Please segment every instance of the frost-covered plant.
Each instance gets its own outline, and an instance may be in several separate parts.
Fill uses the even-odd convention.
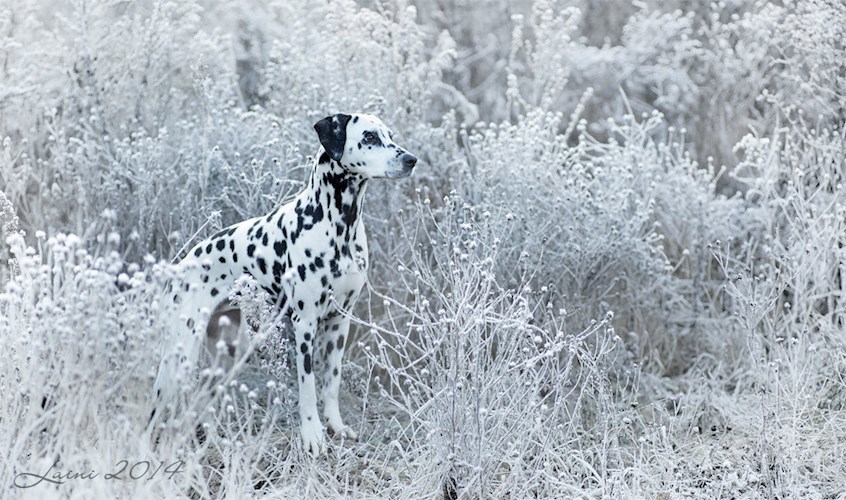
[[[808,131],[785,128],[768,138],[748,136],[737,146],[743,159],[736,172],[736,181],[746,186],[747,221],[756,231],[744,237],[712,242],[709,246],[724,279],[724,290],[715,297],[732,315],[735,324],[722,331],[716,357],[701,356],[694,371],[700,380],[708,380],[705,389],[692,388],[679,399],[676,421],[681,434],[717,436],[731,432],[734,444],[714,456],[714,462],[700,465],[687,464],[682,467],[700,475],[711,474],[711,479],[702,482],[702,491],[713,491],[727,481],[739,492],[763,497],[835,494],[845,474],[841,452],[844,391],[842,277],[844,220],[842,196],[844,136],[841,129]],[[731,391],[726,395],[709,373],[721,373]],[[733,394],[745,394],[754,404],[739,403]],[[714,465],[722,462],[723,472],[714,474]],[[810,462],[817,464],[812,470],[805,466]]]
[[[8,402],[3,417],[2,438],[5,452],[2,476],[10,485],[20,472],[44,472],[56,462],[58,468],[80,471],[111,468],[126,449],[113,448],[109,443],[127,443],[138,439],[131,429],[143,429],[145,414],[143,402],[151,384],[156,332],[161,325],[153,300],[157,272],[136,265],[125,266],[115,248],[119,238],[111,233],[96,251],[90,253],[78,236],[60,235],[47,239],[39,232],[38,248],[26,247],[20,234],[10,234],[7,241],[19,265],[14,275],[5,283],[0,306],[0,329],[7,345],[3,355],[2,392]],[[150,456],[148,451],[139,448],[126,458]],[[89,453],[73,453],[75,449],[86,449]]]
[[[368,344],[360,343],[368,363],[377,369],[376,385],[398,413],[397,446],[407,453],[406,460],[422,461],[432,466],[414,472],[414,487],[442,491],[444,496],[500,497],[518,493],[549,497],[569,490],[565,484],[597,485],[605,480],[606,471],[565,463],[570,441],[583,433],[593,434],[600,443],[605,439],[599,428],[609,424],[608,415],[615,413],[608,383],[608,367],[613,365],[615,336],[610,325],[611,314],[581,331],[571,326],[565,311],[554,308],[547,293],[532,293],[529,274],[514,278],[514,288],[504,288],[498,280],[497,262],[508,257],[509,223],[501,214],[479,213],[450,195],[436,214],[424,204],[411,217],[416,229],[405,235],[412,250],[408,261],[399,265],[408,300],[401,301],[377,293],[384,302],[386,323],[373,325]],[[600,445],[580,452],[603,455]]]
[[[6,240],[18,264],[0,295],[0,333],[6,344],[0,376],[0,390],[6,402],[0,433],[4,454],[0,475],[9,485],[28,486],[39,496],[77,494],[104,496],[195,494],[207,498],[226,492],[252,490],[255,482],[273,476],[291,454],[290,439],[284,431],[290,426],[284,385],[269,373],[256,368],[222,377],[204,377],[188,392],[186,411],[151,428],[149,421],[153,398],[152,383],[160,358],[160,344],[168,319],[161,297],[175,269],[150,257],[142,264],[126,263],[115,250],[120,238],[113,232],[103,232],[103,242],[92,247],[76,236],[62,234],[49,238],[39,231],[37,247],[27,247],[19,233],[13,233]],[[76,473],[98,472],[88,480],[65,476],[68,471]],[[118,480],[103,478],[106,473],[117,474]],[[54,481],[38,480],[40,474]]]
[[[308,10],[298,6],[280,4],[270,9],[270,14],[287,33],[285,39],[271,44],[257,99],[269,110],[280,116],[298,116],[310,125],[327,114],[329,110],[360,110],[380,115],[384,121],[402,129],[409,123],[427,115],[426,105],[441,73],[450,63],[449,53],[451,42],[448,36],[441,37],[431,53],[424,48],[425,38],[416,21],[416,9],[401,1],[388,5],[377,4],[374,10],[360,8],[352,0],[312,4]],[[319,24],[320,30],[312,29]]]
[[[376,112],[396,128],[406,131],[408,144],[421,143],[434,132],[420,117],[428,114],[433,91],[444,88],[439,75],[451,62],[451,40],[445,33],[433,52],[424,48],[424,36],[415,22],[415,8],[399,3],[390,9],[365,10],[352,2],[252,5],[251,9],[267,14],[262,21],[233,2],[207,9],[194,2],[153,2],[114,9],[104,4],[79,3],[60,9],[61,18],[47,38],[39,9],[19,7],[0,18],[15,40],[3,66],[8,77],[22,86],[0,95],[0,105],[10,117],[0,125],[4,143],[0,166],[0,184],[28,226],[90,236],[89,222],[108,209],[114,216],[113,227],[125,238],[137,241],[131,257],[139,258],[149,251],[168,257],[178,252],[198,230],[213,231],[220,225],[267,211],[299,188],[310,156],[318,150],[311,124],[335,110]],[[56,50],[42,63],[48,67],[31,73],[25,66],[47,48]],[[260,31],[251,31],[222,20],[233,16]],[[286,35],[272,43],[262,28]],[[266,44],[261,50],[245,51],[243,44]],[[237,31],[238,40],[224,30]],[[26,109],[31,113],[7,112]]]
[[[570,114],[579,104],[586,90],[593,93],[583,112],[592,124],[592,133],[600,135],[605,132],[603,118],[622,115],[630,106],[637,112],[659,109],[671,125],[687,127],[689,146],[701,162],[712,156],[719,164],[737,161],[731,147],[752,127],[759,131],[772,130],[778,112],[812,124],[822,119],[829,125],[843,118],[843,21],[844,11],[837,3],[808,1],[787,2],[711,2],[592,0],[498,2],[488,1],[444,6],[444,12],[461,8],[462,16],[440,17],[431,1],[418,0],[419,10],[437,26],[448,28],[456,42],[456,52],[462,65],[446,73],[445,79],[477,103],[481,120],[498,122],[511,116],[514,99],[508,89],[521,88],[526,102],[537,105],[542,94],[555,105],[544,109]],[[629,103],[620,98],[619,89],[625,90]],[[490,11],[503,12],[499,17],[489,16]]]
[[[723,2],[596,0],[371,1],[69,2],[42,0],[0,8],[0,215],[2,222],[0,318],[0,388],[8,407],[0,417],[0,476],[11,485],[18,470],[47,468],[57,457],[63,467],[106,471],[120,459],[186,462],[180,473],[147,482],[93,482],[28,490],[34,496],[239,498],[257,494],[284,497],[380,496],[697,497],[836,497],[846,481],[844,449],[843,228],[844,8],[835,1]],[[155,310],[171,261],[187,243],[220,226],[265,212],[301,187],[316,148],[311,124],[328,113],[347,110],[381,114],[421,160],[413,177],[401,183],[371,183],[364,217],[370,237],[370,295],[353,314],[362,345],[350,344],[343,410],[359,425],[360,444],[333,442],[326,462],[303,462],[290,431],[285,329],[267,329],[256,336],[253,357],[234,381],[206,372],[187,393],[191,410],[158,429],[145,428],[163,318]],[[247,315],[271,318],[263,300],[246,299]]]
[[[742,220],[737,216],[738,201],[726,200],[716,193],[714,171],[701,170],[683,150],[684,134],[661,135],[662,117],[656,113],[638,122],[631,116],[605,123],[612,140],[603,143],[587,133],[585,123],[572,123],[560,134],[562,116],[537,110],[522,117],[517,123],[493,124],[468,136],[468,177],[474,180],[454,185],[478,214],[486,212],[515,221],[494,268],[505,284],[526,271],[529,262],[536,266],[535,286],[553,286],[583,323],[610,310],[616,313],[615,325],[628,334],[638,357],[650,358],[669,369],[680,369],[688,353],[678,352],[678,330],[688,333],[699,328],[692,318],[713,306],[706,295],[718,285],[704,250],[706,243],[735,233]],[[577,145],[568,148],[565,138],[570,133],[578,133]]]

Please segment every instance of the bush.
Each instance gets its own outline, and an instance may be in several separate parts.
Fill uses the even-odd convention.
[[[5,340],[0,375],[6,409],[0,416],[4,484],[50,469],[113,472],[120,459],[167,471],[147,481],[76,480],[16,491],[37,496],[335,497],[722,497],[728,492],[749,498],[837,496],[844,481],[844,305],[844,43],[846,9],[833,2],[744,3],[528,1],[195,2],[67,3],[46,0],[0,11],[0,214],[2,218],[0,334]],[[188,409],[157,428],[147,429],[152,383],[166,329],[158,300],[184,248],[224,226],[273,209],[301,189],[317,148],[311,124],[336,111],[378,113],[421,160],[412,179],[370,183],[365,211],[372,265],[368,289],[352,316],[357,326],[345,368],[342,411],[363,440],[358,443],[332,441],[326,460],[306,461],[298,446],[286,332],[273,323],[262,324],[250,362],[238,374],[203,373],[186,391]],[[257,318],[271,317],[258,293],[247,293],[242,306]]]

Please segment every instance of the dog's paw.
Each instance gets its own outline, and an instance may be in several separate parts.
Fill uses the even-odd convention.
[[[322,425],[320,423],[313,420],[310,421],[306,420],[301,424],[301,434],[303,441],[303,448],[307,454],[314,458],[320,456],[325,450],[325,439]]]
[[[357,441],[357,435],[352,429],[352,428],[346,425],[341,422],[337,423],[328,423],[327,430],[330,435],[353,441]]]

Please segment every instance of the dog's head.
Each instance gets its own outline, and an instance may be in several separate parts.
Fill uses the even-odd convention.
[[[337,114],[318,121],[314,126],[326,155],[347,170],[367,178],[396,178],[410,175],[417,161],[416,157],[394,143],[390,129],[380,120],[374,116],[363,114]],[[321,161],[328,160],[321,157]]]

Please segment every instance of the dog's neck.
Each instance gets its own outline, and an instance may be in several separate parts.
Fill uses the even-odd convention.
[[[305,192],[311,202],[326,208],[331,214],[327,213],[326,216],[336,223],[341,223],[345,225],[349,235],[355,236],[360,218],[366,185],[366,180],[363,176],[350,172],[341,166],[339,162],[331,159],[326,153],[322,153],[318,157],[307,185]]]

